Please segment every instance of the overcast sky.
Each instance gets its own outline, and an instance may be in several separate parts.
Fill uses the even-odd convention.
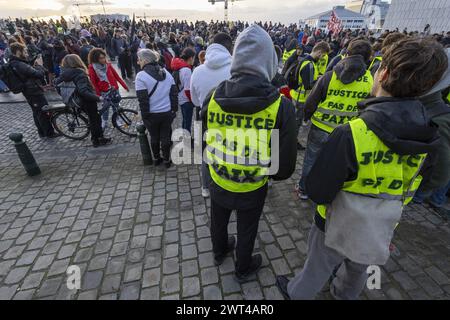
[[[232,5],[230,3],[230,19],[274,21],[280,21],[284,23],[295,22],[302,18],[330,9],[333,5],[344,4],[347,0],[239,0]],[[105,5],[107,13],[121,13],[130,14],[134,12],[139,16],[145,14],[157,18],[185,18],[190,20],[201,19],[223,19],[223,3],[217,3],[213,6],[206,0],[106,0]],[[84,5],[79,7],[82,15],[86,15],[103,12],[98,0],[0,0],[0,17],[35,17],[78,14],[78,10],[73,3],[92,3],[92,5]]]

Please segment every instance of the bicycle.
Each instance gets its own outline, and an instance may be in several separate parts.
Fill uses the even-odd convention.
[[[79,106],[70,106],[63,104],[43,106],[42,111],[50,113],[51,122],[55,130],[66,138],[74,140],[82,140],[89,136],[91,130],[87,115]],[[138,111],[125,108],[112,106],[113,112],[111,120],[113,127],[123,134],[124,134],[130,137],[137,137],[137,132],[136,127],[140,121],[140,117]],[[100,112],[101,115],[104,112]]]

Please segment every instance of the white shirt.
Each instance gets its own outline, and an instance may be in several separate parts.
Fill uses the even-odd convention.
[[[190,101],[185,92],[185,90],[190,90],[191,77],[192,73],[191,69],[187,67],[183,67],[183,68],[179,70],[180,85],[179,89],[180,91],[178,96],[179,104],[180,106]]]
[[[171,111],[170,94],[171,87],[175,84],[174,80],[171,74],[165,69],[166,76],[165,80],[159,82],[158,86],[153,94],[150,98],[149,102],[150,108],[149,113],[159,113]],[[154,78],[144,71],[140,71],[136,76],[135,87],[136,91],[142,90],[146,89],[149,94],[150,94],[157,82]]]

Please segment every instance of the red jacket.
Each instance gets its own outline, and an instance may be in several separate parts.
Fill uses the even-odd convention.
[[[105,81],[101,81],[95,71],[93,65],[89,65],[89,76],[93,86],[95,88],[97,96],[100,96],[102,92],[107,92],[110,85],[114,87],[117,91],[119,88],[119,83],[125,90],[129,90],[126,84],[118,74],[112,65],[109,62],[107,65],[107,76],[109,83]]]

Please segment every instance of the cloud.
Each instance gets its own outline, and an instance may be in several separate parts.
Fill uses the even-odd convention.
[[[296,22],[300,19],[324,11],[329,10],[332,6],[345,3],[345,0],[269,0],[242,0],[230,5],[229,10],[230,19],[235,20],[260,21],[270,21],[287,23]],[[107,13],[119,13],[143,15],[145,11],[147,16],[165,19],[184,19],[193,20],[200,19],[204,20],[217,19],[222,20],[224,16],[223,3],[217,3],[213,6],[206,0],[110,0],[105,2]],[[78,14],[78,8],[73,6],[74,1],[68,0],[36,0],[30,1],[22,0],[8,1],[0,0],[0,16],[7,17],[28,17]],[[81,3],[91,2],[91,6],[80,6],[80,10],[83,15],[88,15],[102,12],[102,8],[96,0],[80,0]]]

